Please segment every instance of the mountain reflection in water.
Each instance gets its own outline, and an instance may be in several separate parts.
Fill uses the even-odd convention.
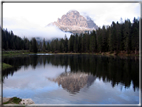
[[[8,69],[2,71],[3,91],[3,97],[13,97],[15,96],[21,98],[30,98],[37,104],[139,104],[139,60],[135,57],[109,57],[105,56],[87,55],[38,55],[29,55],[20,57],[3,58],[2,61],[11,65],[15,67]]]
[[[58,83],[59,87],[61,85],[63,89],[65,89],[71,93],[72,94],[74,94],[80,91],[80,89],[84,87],[84,86],[89,87],[91,84],[92,86],[92,84],[96,78],[96,77],[93,76],[93,75],[85,73],[78,72],[76,73],[64,72],[66,73],[63,73],[55,79],[47,78],[50,80]]]
[[[47,64],[51,64],[58,67],[58,66],[65,67],[65,69],[68,65],[72,73],[73,72],[77,72],[79,71],[85,73],[89,73],[98,78],[102,78],[104,82],[111,82],[113,88],[116,84],[117,85],[120,83],[124,85],[126,87],[124,88],[129,88],[132,81],[134,90],[139,88],[139,57],[121,57],[123,58],[117,57],[108,57],[104,56],[88,55],[30,55],[28,56],[7,58],[3,58],[3,62],[7,63],[15,67],[4,71],[3,72],[2,74],[3,76],[2,80],[4,81],[4,78],[8,77],[9,74],[13,75],[21,66],[24,66],[25,69],[29,67],[30,66],[32,66],[33,69],[35,69],[42,65],[46,66]],[[65,71],[66,73],[66,68]]]

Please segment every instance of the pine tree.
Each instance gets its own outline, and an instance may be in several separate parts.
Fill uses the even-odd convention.
[[[47,44],[47,48],[46,48],[49,53],[50,51],[50,45],[48,41]]]
[[[30,51],[36,53],[37,53],[38,49],[37,46],[37,42],[35,38],[32,38],[30,45]]]
[[[117,22],[116,27],[116,51],[119,52],[120,50],[122,37],[120,24]]]
[[[89,49],[90,47],[90,52],[92,52],[93,53],[95,49],[95,37],[93,36],[91,36],[90,40],[90,44]]]
[[[102,52],[102,37],[101,30],[100,27],[97,31],[97,45],[98,47],[97,48],[99,52]]]
[[[65,36],[65,45],[64,43],[65,48],[65,52],[68,52],[68,40],[66,34]]]
[[[135,51],[136,54],[139,49],[139,21],[138,20],[134,18],[132,27],[131,28],[131,40],[132,50]]]
[[[124,35],[124,40],[125,44],[124,42],[124,47],[127,53],[129,53],[129,52],[131,48],[130,35],[131,30],[130,32],[131,23],[130,20],[125,20],[124,29],[123,31]]]
[[[46,50],[46,46],[45,39],[44,37],[43,42],[42,51],[45,52]]]

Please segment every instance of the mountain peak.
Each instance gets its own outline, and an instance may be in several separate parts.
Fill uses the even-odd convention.
[[[88,15],[87,18],[81,15],[80,14],[77,10],[71,10],[66,13],[66,14],[61,17],[61,18],[62,19],[58,18],[57,22],[52,23],[52,25],[56,25],[57,27],[63,31],[67,32],[78,33],[83,33],[87,31],[96,30],[98,27],[97,26]]]
[[[71,10],[67,12],[67,14],[74,13],[80,14],[79,13],[77,10]]]

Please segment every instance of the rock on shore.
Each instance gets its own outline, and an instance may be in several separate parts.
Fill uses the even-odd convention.
[[[22,104],[36,104],[31,100],[33,99],[21,99],[23,100],[19,103]]]
[[[21,99],[22,101],[21,100],[19,104],[26,104],[24,105],[31,104],[36,104],[31,100],[33,99]],[[4,96],[3,101],[3,103],[5,103],[9,101],[11,101],[9,100],[13,98],[5,98]],[[7,104],[16,104],[13,102],[9,103]],[[0,105],[1,103],[1,96],[0,98]]]

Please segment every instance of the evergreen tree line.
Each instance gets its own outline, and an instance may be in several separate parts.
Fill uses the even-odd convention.
[[[24,39],[21,38],[13,34],[13,32],[8,32],[7,29],[5,31],[3,28],[2,33],[2,46],[3,50],[29,50],[32,52],[36,52],[40,51],[47,52],[69,52],[80,53],[89,52],[87,53],[93,52],[91,53],[98,52],[116,52],[125,51],[128,53],[132,52],[131,51],[136,53],[139,49],[139,20],[135,18],[134,19],[132,24],[129,19],[125,20],[123,23],[113,22],[112,22],[111,26],[106,26],[108,27],[103,26],[102,28],[99,28],[95,31],[90,32],[92,33],[76,34],[71,34],[70,38],[68,39],[65,34],[65,38],[59,39],[58,38],[53,40],[50,42],[46,42],[44,38],[43,41],[38,44],[35,38],[33,38],[30,40],[24,37]]]
[[[37,52],[38,50],[37,45],[38,47],[37,42],[35,38],[33,38],[30,40],[27,38],[25,36],[23,40],[21,37],[20,37],[16,35],[14,35],[13,31],[9,31],[6,29],[7,30],[3,29],[1,30],[2,32],[2,49],[5,50],[30,50],[32,52]]]
[[[65,36],[65,38],[52,40],[50,44],[48,42],[47,46],[47,50],[49,51],[56,52],[75,52],[79,53],[88,52],[88,53],[93,52],[116,52],[125,51],[128,53],[132,52],[131,51],[136,53],[139,49],[139,20],[135,18],[134,19],[132,24],[129,19],[125,20],[124,23],[118,23],[112,22],[111,26],[106,26],[108,27],[103,26],[102,28],[99,28],[95,31],[90,32],[92,33],[87,32],[89,33],[71,35],[69,39]]]

